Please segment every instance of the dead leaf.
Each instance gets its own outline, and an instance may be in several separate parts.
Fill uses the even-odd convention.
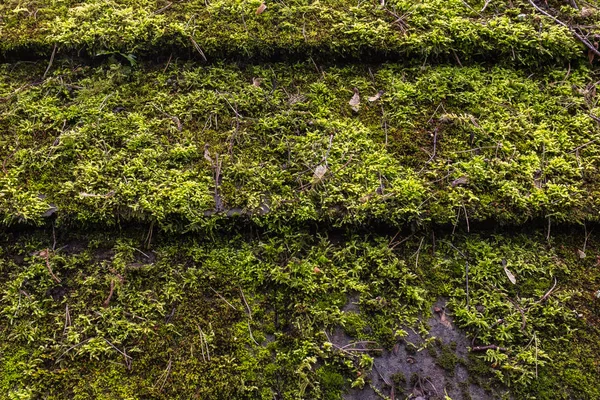
[[[579,249],[577,249],[577,253],[580,259],[582,259],[586,258],[586,253],[583,251]]]
[[[207,143],[205,146],[204,153],[204,157],[209,163],[213,164],[213,161],[210,155],[209,149],[208,151],[209,146]]]
[[[315,180],[319,181],[323,179],[324,175],[327,173],[328,169],[326,165],[320,165],[315,168],[314,176]]]
[[[462,176],[452,181],[451,186],[454,187],[467,184],[469,183],[469,178],[465,176]]]
[[[256,10],[256,15],[260,15],[261,14],[265,11],[267,7],[265,3],[261,3],[261,4]]]
[[[37,254],[41,257],[46,257],[48,254],[47,250],[43,250],[41,251]]]
[[[261,87],[260,86],[262,82],[263,81],[259,78],[253,78],[253,83],[252,81],[253,86],[257,87]]]
[[[354,88],[354,94],[349,103],[352,109],[356,112],[358,112],[360,107],[360,97],[359,92],[357,88]]]
[[[509,280],[510,280],[512,284],[516,284],[516,279],[514,275],[507,267],[507,263],[505,259],[503,259],[502,262],[503,267],[506,274]]]
[[[321,270],[317,267],[315,266],[313,270],[314,273],[317,274],[321,273]]]
[[[383,90],[379,90],[375,95],[368,98],[369,103],[370,102],[374,102],[380,99],[384,93],[384,91]]]
[[[445,314],[445,312],[442,312],[440,316],[440,322],[445,326],[450,329],[452,329],[452,324]]]

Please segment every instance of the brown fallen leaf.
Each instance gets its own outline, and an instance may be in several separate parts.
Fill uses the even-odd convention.
[[[383,90],[379,90],[375,95],[368,98],[369,103],[370,102],[374,102],[380,99],[384,93],[384,91]]]
[[[265,3],[261,3],[261,4],[256,10],[256,15],[260,15],[261,14],[265,11],[267,7]]]
[[[325,174],[327,173],[328,169],[326,165],[320,165],[318,166],[317,166],[314,173],[314,177],[316,181],[318,181],[322,180]]]
[[[209,144],[205,144],[204,153],[204,157],[212,166],[213,162],[213,161],[210,155],[210,153],[208,149],[209,148]]]
[[[354,112],[358,112],[360,107],[360,97],[359,92],[357,88],[354,88],[354,94],[349,103]]]
[[[506,259],[503,259],[502,262],[503,267],[506,274],[508,278],[512,284],[516,284],[516,279],[513,273],[509,270],[508,271]]]
[[[315,266],[313,269],[313,272],[316,274],[322,273],[321,272],[320,268],[319,268]]]
[[[579,249],[577,249],[577,253],[580,259],[582,259],[586,258],[586,253],[583,251]]]
[[[451,186],[454,187],[467,184],[469,183],[469,178],[465,176],[461,176],[463,177],[460,177],[451,182]]]
[[[452,329],[452,324],[448,318],[447,317],[445,312],[442,312],[440,316],[440,322],[445,326],[450,329]]]
[[[253,78],[252,84],[256,87],[260,87],[260,86],[262,82],[263,81],[259,78]]]

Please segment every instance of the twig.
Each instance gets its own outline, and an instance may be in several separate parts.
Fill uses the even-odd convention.
[[[588,239],[592,232],[593,232],[593,228],[588,234],[587,229],[585,222],[584,221],[584,225],[585,235],[584,242],[582,250],[585,253],[586,248]]]
[[[478,352],[490,350],[499,350],[505,352],[509,351],[507,350],[509,349],[495,345],[487,345],[485,346],[476,346],[471,348],[471,351],[474,352]]]
[[[163,75],[166,72],[170,64],[173,54],[174,53],[171,53],[166,65],[164,69],[163,70]]]
[[[537,303],[541,303],[547,300],[551,294],[554,290],[557,284],[557,280],[555,276],[554,281],[554,283],[550,290],[543,295],[537,302]]]
[[[207,62],[208,61],[204,53],[198,44],[193,38],[191,35],[190,37],[189,37],[194,47],[199,53],[205,62]]]
[[[197,327],[200,333],[202,342],[201,341],[201,345],[203,343],[206,350],[206,355],[209,362],[211,360],[210,355],[209,347],[208,346],[208,342],[206,338],[206,336],[198,324]],[[204,352],[203,350],[203,354],[204,356]]]
[[[56,359],[55,364],[57,364],[63,357],[66,353],[73,349],[90,341],[91,339],[92,338],[88,338],[81,342],[72,346],[69,348],[64,352]]]
[[[57,283],[61,283],[61,280],[53,273],[49,260],[49,249],[47,248],[44,252],[45,260],[47,268],[51,276]]]
[[[467,230],[468,234],[470,231],[470,229],[469,220],[466,208],[464,204],[465,203],[462,203],[462,207],[464,211],[466,220]]]
[[[237,311],[238,311],[236,307],[235,307],[229,302],[221,295],[214,289],[211,287],[209,287],[218,297],[226,303],[233,309]]]
[[[170,374],[172,363],[172,357],[171,355],[166,369],[161,376],[157,382],[157,383],[161,381],[162,379],[162,382],[160,386],[159,391],[162,391],[168,379],[169,374]]]
[[[585,143],[584,144],[579,146],[568,152],[568,154],[575,152],[576,152],[581,149],[588,146],[589,145],[594,143],[598,141],[598,139],[594,139],[594,140],[589,141]]]
[[[49,64],[43,75],[42,80],[46,78],[46,76],[50,69],[53,63],[54,59],[57,49],[57,45],[55,42],[53,49],[49,63]]]
[[[423,236],[423,238],[421,240],[418,248],[416,254],[415,268],[418,268],[418,264],[420,252],[421,248],[425,238],[425,236]]]
[[[544,15],[550,18],[560,25],[566,28],[578,39],[593,53],[597,56],[600,56],[600,51],[593,46],[588,40],[579,34],[573,29],[568,25],[547,12],[543,10],[536,5],[533,0],[528,0],[531,5],[538,11]]]
[[[247,322],[248,322],[248,326],[250,337],[256,345],[260,345],[259,344],[254,338],[252,333],[251,328],[250,322],[252,321],[252,316],[250,307],[247,302],[244,294],[240,286],[239,288],[238,288],[241,294],[241,296],[246,307],[248,312],[248,316],[249,318]]]
[[[522,318],[521,331],[525,331],[526,325],[526,318],[524,310],[512,299],[505,295],[505,296],[510,303],[520,312]]]
[[[64,336],[66,332],[68,327],[71,326],[71,318],[70,316],[68,304],[66,304],[65,315],[65,323],[63,333]]]
[[[107,298],[106,299],[103,303],[103,307],[108,307],[110,301],[113,295],[114,291],[115,283],[114,279],[111,279],[110,286],[110,291]]]
[[[154,10],[154,14],[158,14],[161,13],[171,7],[174,4],[171,2],[170,1],[167,5],[155,11]]]
[[[485,10],[488,6],[491,1],[492,0],[486,0],[484,5],[483,8],[479,11],[481,12],[485,11]]]

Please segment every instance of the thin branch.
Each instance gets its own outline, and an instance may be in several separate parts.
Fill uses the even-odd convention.
[[[236,307],[235,307],[229,302],[221,295],[214,289],[211,287],[209,287],[216,295],[233,309],[237,311],[238,311]]]
[[[50,69],[52,65],[56,54],[57,48],[57,44],[54,44],[53,52],[52,52],[49,64],[43,75],[42,80],[46,78],[46,76]]]
[[[51,276],[55,282],[60,283],[61,283],[61,280],[53,273],[49,260],[49,250],[48,248],[44,250],[44,255],[47,268]]]
[[[562,26],[566,28],[578,39],[593,53],[598,56],[600,56],[600,51],[593,46],[588,40],[579,34],[572,28],[568,25],[542,9],[535,4],[533,0],[528,0],[531,5],[538,11],[544,15],[550,18],[557,23]]]
[[[507,352],[509,350],[506,348],[495,345],[487,345],[485,346],[476,346],[471,348],[471,351],[474,352],[480,352],[490,350],[499,350],[503,352]]]
[[[114,279],[111,279],[110,286],[110,291],[107,298],[106,299],[103,303],[103,307],[108,307],[110,301],[113,295],[114,291],[115,283]]]

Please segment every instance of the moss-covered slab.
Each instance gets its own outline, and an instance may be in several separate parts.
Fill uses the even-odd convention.
[[[340,398],[345,392],[363,389],[389,396],[393,388],[398,398],[421,390],[433,396],[432,379],[439,399],[445,391],[457,399],[480,395],[490,399],[507,392],[516,398],[563,399],[594,399],[600,395],[596,377],[600,373],[597,356],[599,348],[597,241],[583,232],[561,233],[547,240],[545,231],[510,235],[417,232],[413,234],[377,235],[290,233],[284,238],[264,232],[250,236],[226,235],[216,239],[201,237],[147,236],[145,230],[67,233],[57,229],[22,234],[2,234],[0,261],[0,390],[4,398],[99,398],[114,399],[163,398],[244,399]]]
[[[84,52],[92,56],[116,51],[130,58],[160,53],[194,54],[200,59],[212,59],[224,57],[269,57],[287,55],[317,54],[340,57],[355,57],[374,54],[384,57],[445,57],[465,61],[484,58],[508,61],[517,64],[535,65],[573,60],[582,56],[583,48],[567,29],[537,12],[529,1],[433,0],[422,1],[392,0],[383,1],[295,0],[267,2],[263,12],[259,12],[260,0],[202,0],[180,1],[152,0],[5,0],[0,6],[0,51],[7,55],[21,54],[30,57],[49,56],[55,47],[59,54]],[[595,7],[589,7],[584,11],[565,6],[563,2],[551,2],[552,10],[568,21],[594,27],[599,18]]]
[[[157,65],[130,65],[113,59],[94,67],[57,59],[51,73],[42,80],[46,64],[3,64],[0,82],[0,159],[2,163],[0,182],[0,212],[3,223],[41,223],[46,216],[57,216],[59,220],[113,224],[123,220],[157,222],[163,229],[182,230],[214,227],[219,221],[240,218],[271,226],[312,221],[336,225],[458,223],[490,220],[501,223],[519,223],[533,219],[568,221],[598,220],[598,158],[595,90],[587,68],[545,70],[532,75],[499,67],[416,67],[394,64],[364,66],[322,67],[310,61],[293,65],[236,66],[232,64],[206,67],[176,61]]]

